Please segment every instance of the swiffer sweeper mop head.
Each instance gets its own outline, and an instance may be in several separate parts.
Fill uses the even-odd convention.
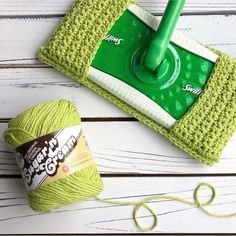
[[[73,7],[59,25],[46,44],[41,48],[39,56],[40,60],[56,68],[75,80],[85,85],[115,104],[156,131],[158,131],[173,143],[205,164],[212,165],[219,160],[224,147],[236,129],[236,61],[228,56],[217,51],[211,50],[194,41],[181,33],[174,30],[185,1],[170,1],[161,22],[138,6],[133,0],[77,0]]]

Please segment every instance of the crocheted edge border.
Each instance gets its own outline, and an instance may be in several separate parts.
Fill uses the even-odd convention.
[[[158,132],[164,136],[172,143],[191,155],[203,163],[208,165],[212,165],[219,161],[221,154],[223,150],[223,146],[221,152],[215,156],[208,159],[200,153],[194,150],[189,144],[185,143],[180,138],[176,137],[172,131],[174,128],[181,124],[182,120],[186,119],[190,115],[192,111],[198,104],[201,99],[199,99],[185,115],[169,130],[165,128],[145,115],[110,93],[98,85],[91,81],[86,78],[86,75],[82,76],[77,75],[76,72],[71,69],[66,68],[63,64],[60,64],[51,57],[50,56],[50,46],[46,45],[42,47],[39,54],[39,58],[41,61],[54,67],[74,80],[83,84],[114,104],[134,117],[138,120],[142,122],[157,132]],[[215,66],[217,68],[221,58],[225,55],[219,52],[213,51],[219,54],[219,58]],[[205,96],[207,92],[207,85],[206,87],[201,96]],[[213,72],[208,83],[211,81],[212,77],[216,77]],[[55,33],[58,31],[56,30],[53,32]]]
[[[74,80],[83,84],[108,100],[116,105],[120,108],[128,113],[138,120],[142,122],[157,132],[163,135],[172,143],[191,155],[203,163],[211,166],[220,160],[220,155],[213,158],[210,162],[204,158],[201,154],[191,149],[188,144],[184,143],[169,132],[172,130],[168,130],[142,113],[132,107],[126,103],[104,89],[93,82],[85,78],[82,79],[77,77],[77,76],[74,72],[69,70],[62,65],[57,64],[57,62],[50,58],[45,53],[45,51],[41,50],[39,55],[39,59],[43,62],[50,65],[54,67]],[[181,120],[176,123],[175,126],[179,124],[180,121],[190,114],[193,108],[198,105],[199,101],[197,101],[189,111],[185,115]],[[207,87],[203,92],[201,96],[207,93]],[[218,60],[215,66],[217,67],[219,60]],[[213,74],[212,74],[209,81],[211,81]]]

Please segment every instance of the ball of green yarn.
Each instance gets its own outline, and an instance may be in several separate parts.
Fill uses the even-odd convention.
[[[4,135],[5,141],[12,150],[25,143],[47,134],[54,132],[66,127],[75,126],[80,124],[80,116],[74,105],[68,101],[62,100],[42,103],[21,113],[9,122],[8,129],[5,130]],[[53,182],[44,186],[39,187],[29,192],[28,195],[29,204],[34,211],[43,212],[49,212],[56,208],[93,197],[99,194],[103,188],[103,183],[98,172],[95,164],[64,178]]]

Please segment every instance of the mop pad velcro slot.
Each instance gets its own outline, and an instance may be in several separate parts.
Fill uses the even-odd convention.
[[[236,64],[234,60],[224,54],[220,54],[206,87],[200,97],[187,113],[169,129],[165,128],[157,122],[120,99],[94,82],[86,78],[88,74],[91,64],[102,41],[114,24],[133,1],[116,1],[106,0],[102,1],[98,0],[89,1],[78,0],[73,7],[59,25],[48,41],[40,50],[39,59],[44,62],[56,68],[73,79],[80,82],[93,90],[99,94],[153,129],[161,133],[173,143],[204,163],[210,165],[218,161],[225,145],[232,135],[235,130],[236,107],[235,94],[236,90],[235,85],[236,76],[235,74]]]

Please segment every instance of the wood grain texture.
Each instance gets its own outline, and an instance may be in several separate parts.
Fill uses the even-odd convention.
[[[69,206],[47,214],[39,214],[31,210],[28,205],[26,197],[26,193],[21,179],[6,179],[2,178],[0,181],[0,233],[15,233],[20,234],[35,233],[39,234],[48,233],[62,234],[77,233],[134,233],[139,232],[134,225],[132,217],[133,206],[118,206],[102,203],[93,199]],[[236,196],[236,177],[232,177],[227,179],[221,177],[213,178],[206,177],[172,178],[158,177],[146,178],[103,178],[105,186],[102,196],[103,198],[124,201],[140,201],[148,197],[158,194],[164,194],[177,196],[192,201],[193,191],[196,185],[202,182],[210,182],[216,186],[217,190],[217,196],[216,200],[210,210],[218,213],[231,213],[236,210],[236,206],[235,202]],[[232,233],[236,231],[235,219],[223,219],[211,218],[195,207],[171,201],[161,200],[150,204],[160,216],[160,222],[159,227],[156,232],[163,233]],[[149,212],[142,210],[139,215],[141,222],[149,224],[152,219]],[[204,188],[200,194],[201,201],[207,201],[210,196],[210,192]]]
[[[0,63],[3,67],[10,64],[23,64],[28,65],[34,63],[38,64],[37,56],[40,46],[45,43],[61,19],[60,17],[58,18],[35,18],[13,19],[0,19],[0,52],[1,50],[0,59]],[[190,36],[200,42],[224,51],[236,57],[236,34],[231,33],[235,26],[236,16],[183,16],[179,21],[177,28],[182,32]]]
[[[28,205],[23,184],[19,176],[18,168],[12,154],[6,147],[2,137],[3,131],[7,126],[6,122],[2,124],[3,119],[12,117],[26,108],[48,100],[62,98],[71,100],[78,108],[82,116],[92,119],[111,117],[112,119],[129,118],[127,114],[79,84],[72,81],[53,69],[41,64],[37,59],[37,55],[39,48],[48,38],[71,5],[74,0],[0,0],[0,234],[49,234],[53,233],[58,234],[92,234],[119,233],[123,234],[139,232],[134,225],[132,218],[133,206],[117,206],[101,203],[93,199],[63,208],[48,214],[39,214],[32,211]],[[105,175],[104,179],[105,187],[102,196],[109,199],[126,200],[141,200],[155,194],[165,194],[178,196],[190,200],[195,186],[201,182],[212,182],[217,188],[217,192],[219,196],[211,209],[215,212],[229,213],[236,210],[236,177],[230,177],[225,175],[236,175],[236,135],[232,138],[224,152],[220,163],[211,168],[205,167],[196,160],[172,145],[165,138],[138,122],[83,122],[83,127],[100,172]],[[235,32],[236,12],[236,0],[187,0],[183,15],[178,24],[178,29],[200,42],[224,51],[236,57],[236,36]],[[194,207],[170,201],[158,201],[151,204],[160,216],[160,224],[157,232],[162,234],[203,233],[236,233],[235,219],[223,220],[209,217]],[[159,15],[163,13],[167,0],[137,0],[145,9],[154,14]],[[147,211],[141,211],[140,218],[143,222],[150,223],[152,219]],[[201,192],[202,200],[209,200],[209,190]],[[143,174],[157,174],[162,177],[139,177]],[[222,175],[222,177],[201,177],[202,174]],[[194,174],[198,177],[177,177],[185,174],[189,175]],[[137,177],[123,177],[128,175]]]
[[[73,102],[77,107],[82,117],[129,117],[128,115],[106,100],[85,87],[67,78],[62,74],[51,68],[20,68],[10,69],[0,68],[0,92],[1,96],[0,103],[1,108],[0,113],[0,118],[4,118],[13,117],[23,110],[42,102],[57,99],[67,99]]]
[[[49,0],[45,1],[37,0],[32,1],[26,0],[18,0],[17,2],[14,0],[0,0],[0,16],[17,16],[40,15],[64,15],[71,6],[75,0],[66,0],[68,1],[60,0]],[[227,0],[227,3],[223,0],[188,0],[184,9],[183,14],[217,14],[221,13],[224,14],[228,12],[232,12],[236,11],[236,4],[234,0]],[[162,14],[166,6],[167,0],[138,0],[138,3],[146,9],[146,10],[155,14]]]
[[[236,152],[235,148],[236,144],[236,134],[231,140],[225,150],[220,163],[212,167],[207,167],[201,164],[196,160],[171,144],[165,138],[138,122],[83,122],[82,125],[89,144],[93,154],[100,173],[107,174],[177,174],[217,174],[222,173],[227,174],[231,174],[235,173],[236,159]],[[2,134],[7,125],[5,124],[0,124],[0,175],[12,175],[19,174],[18,167],[13,157],[13,155],[6,147],[2,138]]]

